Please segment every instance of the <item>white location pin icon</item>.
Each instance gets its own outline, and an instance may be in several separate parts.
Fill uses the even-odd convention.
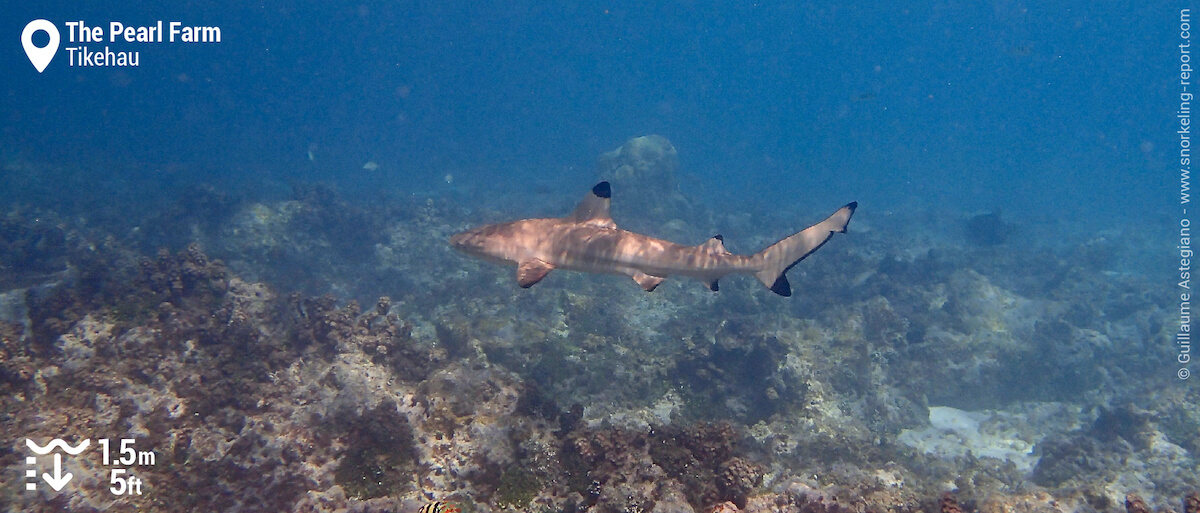
[[[39,73],[43,72],[56,54],[60,41],[60,35],[55,25],[50,21],[43,19],[36,19],[26,25],[22,33],[22,43],[27,56]],[[49,36],[49,43],[44,47],[37,47],[33,42],[33,34],[40,30],[45,31]]]

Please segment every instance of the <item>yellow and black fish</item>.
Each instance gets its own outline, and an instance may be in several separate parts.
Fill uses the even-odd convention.
[[[434,501],[422,506],[417,513],[461,513],[461,509],[456,504],[443,501]]]

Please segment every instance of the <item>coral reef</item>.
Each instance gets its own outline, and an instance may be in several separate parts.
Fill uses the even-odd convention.
[[[697,244],[713,234],[703,231],[709,223],[706,212],[680,192],[678,174],[680,166],[676,149],[667,139],[659,135],[649,135],[630,139],[618,148],[602,155],[597,159],[596,172],[598,179],[609,181],[622,200],[612,204],[612,213],[623,228],[675,240],[697,239]]]
[[[334,431],[344,433],[347,448],[334,473],[334,481],[344,489],[348,497],[361,500],[398,495],[407,490],[418,462],[412,431],[405,416],[401,415],[392,401],[384,400],[378,405],[359,415],[338,415],[331,419]]]
[[[957,497],[952,492],[945,492],[939,500],[938,509],[941,513],[963,513],[963,509],[959,506]]]
[[[497,489],[497,505],[503,509],[511,508],[526,509],[541,489],[541,484],[537,477],[530,471],[518,466],[514,466],[504,471],[500,478],[500,483]]]
[[[647,432],[617,427],[595,429],[581,428],[565,435],[562,455],[567,489],[582,498],[582,507],[603,511],[649,510],[658,508],[659,502],[676,503],[683,496],[694,511],[706,510],[726,501],[745,508],[749,493],[761,483],[762,468],[735,453],[739,436],[732,425],[699,423],[682,427],[673,425],[657,426]]]
[[[999,213],[990,212],[972,216],[965,222],[965,231],[968,241],[975,245],[984,247],[1000,245],[1006,243],[1011,235],[1016,231],[1015,227],[1002,219]]]
[[[677,189],[679,164],[677,151],[667,139],[659,135],[649,135],[630,139],[620,147],[600,156],[597,161],[600,179],[608,180],[624,189],[634,190],[639,187],[647,187],[669,191]]]
[[[394,198],[386,204],[356,204],[325,187],[300,185],[283,201],[242,198],[203,186],[116,231],[26,207],[0,218],[0,431],[7,442],[0,463],[14,477],[25,471],[23,439],[131,439],[157,456],[156,464],[133,469],[146,485],[142,496],[113,496],[94,452],[63,463],[76,479],[64,492],[19,490],[20,480],[0,490],[0,507],[14,511],[79,510],[414,511],[434,499],[455,502],[465,511],[716,512],[1112,511],[1132,492],[1151,505],[1171,504],[1200,485],[1193,474],[1200,426],[1200,391],[1167,385],[1172,310],[1146,276],[1122,269],[1131,257],[1113,231],[1016,247],[1001,240],[1008,222],[978,218],[979,242],[962,238],[962,213],[914,212],[882,216],[863,211],[853,244],[821,250],[794,280],[804,293],[780,302],[751,280],[730,280],[715,294],[693,283],[670,281],[649,295],[618,277],[557,274],[533,291],[512,287],[510,271],[459,258],[444,244],[448,234],[496,214],[447,197]],[[713,225],[740,226],[756,246],[796,227],[810,212],[788,210],[750,218],[740,213],[715,214],[677,192],[678,158],[665,138],[639,138],[600,159],[599,172],[613,179],[618,224],[643,224],[679,240],[708,237]],[[645,183],[672,191],[655,202],[633,199]],[[1184,510],[1196,512],[1196,495],[1187,495]]]
[[[351,282],[374,267],[371,251],[385,240],[384,220],[387,213],[371,212],[344,200],[332,187],[310,184],[295,184],[290,200],[271,203],[237,202],[227,206],[232,209],[220,216],[208,215],[207,219],[222,218],[228,220],[218,226],[189,224],[188,233],[210,251],[228,262],[229,266],[248,278],[289,283],[289,290],[299,290],[311,294],[324,294],[335,289],[334,283]],[[147,236],[149,242],[162,244],[171,240]]]
[[[1133,493],[1126,494],[1125,503],[1125,508],[1127,513],[1150,513],[1150,509],[1141,497]]]

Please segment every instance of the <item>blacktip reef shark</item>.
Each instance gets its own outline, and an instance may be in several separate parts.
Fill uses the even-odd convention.
[[[700,280],[712,291],[718,291],[718,280],[729,274],[752,274],[766,287],[780,296],[791,296],[791,287],[785,274],[788,270],[827,242],[835,232],[844,233],[858,202],[850,202],[822,221],[781,240],[750,256],[736,255],[726,250],[719,234],[697,246],[687,246],[619,229],[609,215],[611,188],[609,182],[599,182],[569,216],[561,218],[527,219],[483,226],[456,234],[449,240],[453,247],[469,255],[499,263],[517,265],[517,283],[523,288],[532,287],[554,269],[560,269],[631,276],[645,291],[652,291],[669,275],[682,275]]]

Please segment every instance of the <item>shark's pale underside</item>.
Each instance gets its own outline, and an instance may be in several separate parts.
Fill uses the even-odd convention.
[[[536,284],[554,269],[563,269],[631,276],[645,291],[652,291],[669,275],[683,275],[698,279],[714,291],[718,290],[718,279],[733,273],[753,274],[765,286],[780,296],[791,296],[791,288],[785,273],[793,266],[826,243],[836,231],[844,233],[858,202],[851,202],[820,222],[775,243],[753,255],[747,256],[733,254],[726,250],[720,234],[697,246],[682,245],[617,228],[609,213],[611,190],[609,182],[599,182],[570,215],[562,218],[528,219],[483,226],[454,235],[449,241],[453,247],[467,254],[495,262],[517,265],[517,282],[524,289]]]

